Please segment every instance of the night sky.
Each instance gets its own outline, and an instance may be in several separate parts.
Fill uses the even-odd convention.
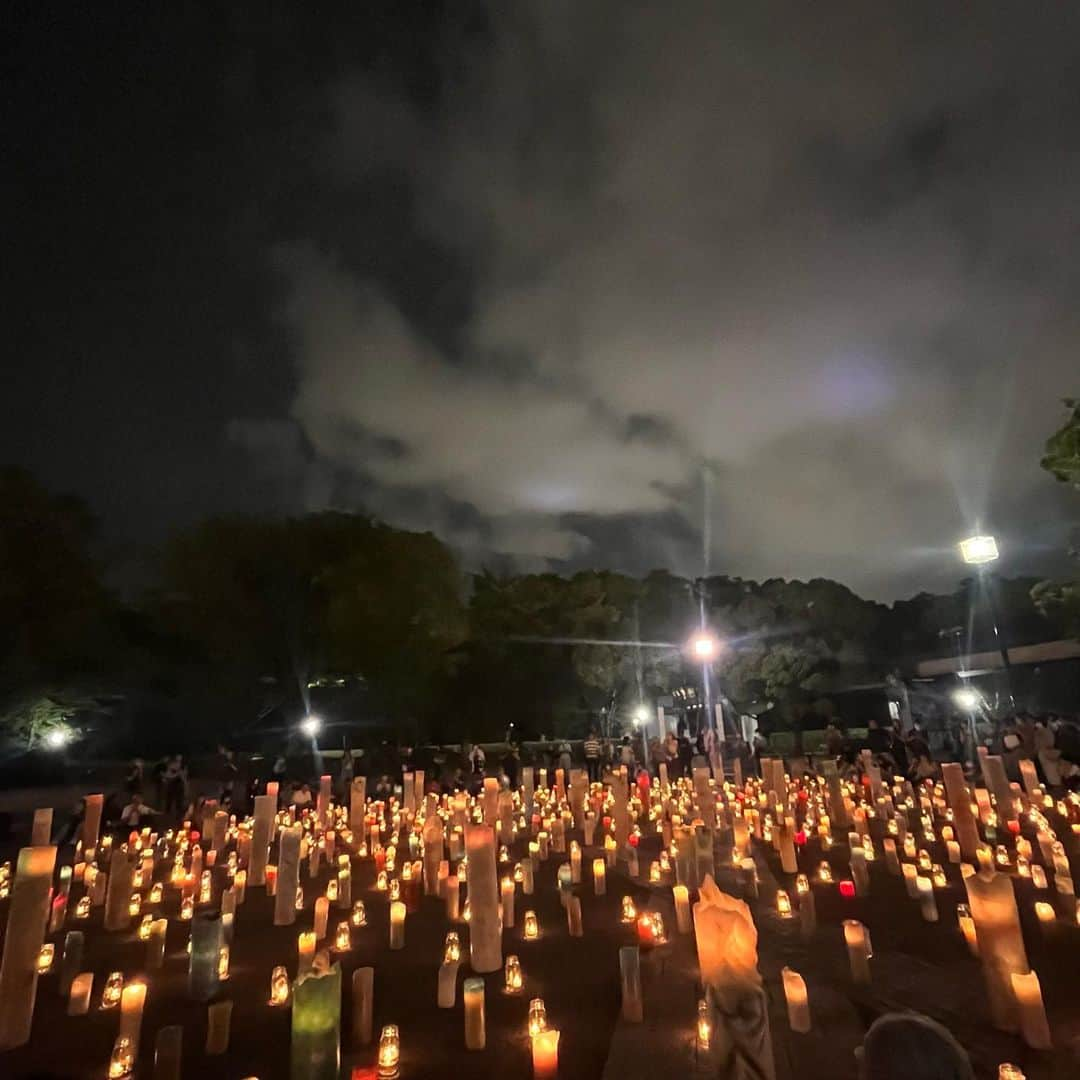
[[[397,3],[348,5],[10,4],[2,44],[4,394],[0,397],[0,461],[26,465],[48,486],[86,497],[119,559],[138,562],[171,529],[213,512],[355,509],[445,537],[471,566],[704,570],[758,577],[834,576],[873,598],[953,586],[960,576],[952,544],[979,523],[1000,535],[1006,572],[1052,570],[1064,547],[1076,496],[1037,468],[1043,440],[1065,417],[1059,398],[1080,392],[1080,9],[1076,5],[997,3],[615,2]]]

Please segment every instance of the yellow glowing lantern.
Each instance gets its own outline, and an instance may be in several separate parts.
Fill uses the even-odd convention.
[[[546,1030],[547,1026],[545,1003],[542,998],[535,998],[530,1001],[528,1016],[528,1031],[531,1038]]]
[[[338,896],[338,883],[336,879],[332,879],[327,883],[326,892],[326,896],[332,905],[337,902]]]
[[[141,911],[142,899],[140,894],[137,892],[131,894],[129,901],[128,909],[130,917],[138,917]]]
[[[637,917],[637,911],[632,899],[629,895],[623,895],[621,902],[621,922],[628,924],[636,922]]]
[[[218,966],[218,979],[225,982],[229,977],[230,959],[230,947],[227,945],[222,945],[219,951]]]
[[[289,1001],[290,991],[290,985],[287,970],[284,966],[277,966],[272,970],[269,1005],[277,1007],[286,1005]]]
[[[397,878],[392,878],[389,883],[389,900],[392,902],[400,900],[401,892],[401,880]],[[404,869],[407,871],[409,869],[408,864],[407,863]]]
[[[809,880],[805,874],[801,873],[797,875],[796,882],[796,891],[799,896],[806,895],[810,890]]]
[[[103,992],[101,1004],[102,1009],[111,1009],[117,1006],[121,999],[123,988],[123,973],[114,971],[108,975]]]
[[[193,896],[189,895],[182,898],[179,914],[180,920],[192,920],[194,912],[194,900]]]
[[[37,970],[38,974],[47,974],[51,969],[54,961],[55,947],[54,943],[46,943],[41,946],[37,960]]]
[[[513,874],[513,879],[516,885],[524,882],[524,871],[521,862],[517,862],[514,867]]]
[[[659,884],[662,880],[662,874],[660,864],[659,862],[654,860],[650,865],[649,878],[650,884]]]
[[[926,849],[920,849],[918,852],[918,867],[920,871],[931,871],[932,861],[930,855]]]
[[[400,1037],[398,1027],[394,1025],[387,1025],[382,1028],[379,1043],[377,1065],[378,1076],[384,1080],[392,1080],[399,1075],[400,1051]]]
[[[89,896],[84,895],[78,901],[75,908],[75,917],[78,919],[85,919],[89,917],[91,905],[91,901]]]
[[[131,1075],[134,1065],[134,1049],[130,1037],[121,1034],[115,1041],[109,1063],[108,1074],[110,1080],[120,1080]]]
[[[460,959],[460,944],[459,935],[454,931],[449,931],[446,936],[444,947],[444,962],[449,963],[457,963]]]
[[[783,918],[790,918],[792,915],[792,907],[789,895],[785,890],[777,890],[776,905],[778,914]]]
[[[539,927],[536,914],[534,910],[529,910],[524,913],[523,928],[523,935],[526,940],[536,940],[539,936]]]
[[[388,876],[387,871],[383,870],[378,872],[376,880],[376,889],[379,891],[388,891]]]
[[[467,923],[471,921],[471,907],[470,900],[466,897],[461,913],[463,921]]]
[[[934,862],[931,869],[932,873],[932,883],[935,888],[945,888],[947,884],[946,876],[942,866]]]
[[[350,925],[347,920],[343,920],[338,923],[335,935],[335,949],[340,952],[351,950],[351,936]]]
[[[199,903],[204,904],[209,903],[212,897],[212,885],[211,872],[208,870],[204,870],[201,875],[199,895]]]
[[[504,967],[504,973],[505,989],[507,993],[514,994],[519,993],[523,987],[523,975],[519,959],[516,955],[508,955]]]
[[[159,882],[152,885],[149,895],[149,902],[154,905],[157,905],[161,903],[163,896],[163,884]]]
[[[356,927],[362,927],[366,926],[366,910],[363,900],[356,900],[353,905],[351,916],[352,925]]]
[[[702,999],[698,1001],[697,1014],[697,1034],[699,1049],[708,1050],[710,1046],[712,1026],[709,1008],[706,1000]]]
[[[138,930],[138,937],[140,941],[149,941],[151,934],[151,930],[154,919],[153,915],[148,914],[142,917]]]

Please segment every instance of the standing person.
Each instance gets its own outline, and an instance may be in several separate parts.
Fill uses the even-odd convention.
[[[219,764],[220,774],[219,778],[221,787],[220,800],[223,804],[232,802],[235,784],[238,774],[238,768],[233,751],[222,745],[217,748],[221,759]]]
[[[665,743],[665,754],[669,770],[670,779],[678,779],[682,774],[681,764],[679,754],[679,741],[675,734],[669,731],[666,736]]]
[[[636,775],[635,758],[632,742],[629,735],[624,735],[621,742],[619,754],[619,764],[627,768],[627,776],[629,781],[633,782]]]
[[[572,765],[571,749],[569,743],[564,741],[559,745],[559,753],[557,761],[557,767],[562,769],[564,774],[564,782],[569,784],[569,776]]]
[[[472,749],[469,756],[471,772],[474,777],[483,777],[486,765],[486,756],[484,750],[479,744],[475,744]]]
[[[129,795],[142,794],[144,787],[144,761],[140,758],[134,758],[126,775],[124,783],[125,790]]]
[[[146,820],[156,815],[158,812],[144,803],[139,793],[135,792],[131,796],[130,800],[121,813],[120,822],[123,826],[130,830],[138,831]]]
[[[167,815],[181,816],[186,804],[186,772],[181,755],[175,755],[168,759],[162,777],[164,796],[163,812]]]
[[[762,731],[759,729],[755,731],[753,738],[753,761],[755,774],[759,777],[762,775],[761,764],[761,759],[768,751],[768,742],[766,737]]]
[[[508,787],[512,791],[517,790],[520,765],[518,748],[512,744],[508,747],[502,761],[502,768],[506,778]]]
[[[589,782],[596,783],[601,780],[601,745],[595,730],[590,730],[583,745],[583,749]]]

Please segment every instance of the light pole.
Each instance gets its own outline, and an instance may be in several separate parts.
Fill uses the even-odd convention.
[[[633,726],[641,733],[643,753],[643,760],[646,771],[650,770],[648,738],[648,723],[650,716],[650,709],[646,704],[642,703],[635,708],[632,718]]]
[[[952,697],[955,704],[967,713],[971,748],[970,760],[973,767],[977,764],[978,757],[977,752],[978,739],[975,719],[981,699],[977,691],[966,685],[953,692]]]
[[[703,626],[690,639],[689,650],[692,657],[701,664],[705,714],[705,721],[715,731],[715,719],[713,711],[711,681],[711,664],[720,652],[720,643],[717,637]]]
[[[995,536],[982,534],[969,537],[961,541],[958,545],[961,557],[965,564],[975,567],[982,590],[987,596],[995,639],[1003,664],[1010,709],[1015,710],[1015,701],[1013,693],[1011,666],[995,595],[990,568],[999,558],[999,551]]]

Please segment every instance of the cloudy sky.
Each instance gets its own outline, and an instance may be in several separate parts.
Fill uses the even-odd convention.
[[[1038,470],[1041,443],[1065,416],[1059,399],[1080,392],[1080,10],[1059,4],[626,2],[395,3],[334,19],[323,10],[266,16],[257,4],[202,18],[148,11],[51,17],[28,5],[3,50],[13,89],[2,108],[15,153],[3,200],[17,257],[3,261],[12,370],[0,417],[0,455],[90,499],[118,544],[140,545],[207,512],[353,508],[446,537],[472,565],[666,567],[685,573],[834,578],[882,599],[956,583],[955,540],[980,524],[1002,537],[1008,571],[1053,569],[1077,511],[1076,497]]]

